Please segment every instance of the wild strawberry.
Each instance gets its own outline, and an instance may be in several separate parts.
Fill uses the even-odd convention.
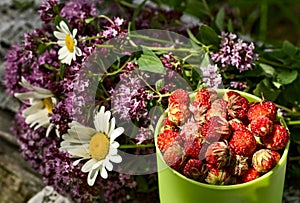
[[[266,136],[261,138],[261,141],[264,146],[269,149],[274,150],[278,150],[284,148],[287,144],[289,140],[289,134],[286,128],[281,125],[275,124],[272,131],[269,135]]]
[[[278,162],[280,159],[280,155],[278,152],[267,149],[260,149],[253,154],[252,161],[252,165],[258,172],[263,173],[270,171]]]
[[[231,161],[230,164],[229,169],[228,169],[231,174],[236,176],[240,176],[246,172],[248,170],[249,166],[248,161],[248,157],[245,157],[238,155],[234,156],[233,156]]]
[[[246,117],[249,108],[249,104],[248,100],[241,95],[237,92],[233,91],[228,91],[228,92],[224,94],[223,99],[227,101],[228,103],[228,114],[233,118],[237,118],[242,119]]]
[[[205,158],[207,163],[209,163],[212,167],[220,169],[221,168],[229,164],[231,157],[230,148],[227,142],[228,141],[221,141],[219,142],[215,142],[209,145],[205,154]]]
[[[183,172],[186,177],[199,181],[203,181],[206,178],[208,169],[207,169],[205,165],[201,160],[197,159],[189,159],[184,168],[184,170]]]
[[[174,169],[178,171],[180,171],[183,169],[185,160],[185,155],[182,147],[176,142],[173,143],[173,144],[168,147],[163,156],[165,161],[167,165]]]
[[[165,130],[159,134],[158,138],[157,139],[157,144],[159,149],[163,152],[171,145],[169,144],[172,144],[179,135],[179,133],[178,132],[167,129]]]
[[[217,99],[213,102],[212,103],[211,107],[207,112],[206,116],[207,120],[208,120],[213,117],[215,116],[219,116],[225,118],[226,120],[228,116],[227,115],[228,111],[227,113],[227,103],[228,105],[227,101],[226,101],[222,99]]]
[[[229,172],[225,169],[217,169],[211,168],[213,169],[210,169],[206,178],[205,179],[206,182],[210,184],[219,185],[226,185],[230,183],[231,177]]]
[[[177,103],[171,103],[169,106],[168,117],[169,121],[170,121],[176,125],[178,126],[184,123],[190,116],[190,112],[188,106],[186,105],[181,104]]]
[[[207,141],[211,143],[216,141],[228,139],[231,133],[231,130],[229,124],[225,118],[218,116],[214,116],[204,123],[201,129],[201,134],[204,139],[205,137]]]
[[[233,154],[242,156],[249,157],[253,154],[256,148],[256,140],[252,133],[248,130],[237,130],[239,131],[234,131],[230,140],[229,143],[230,146]]]
[[[249,121],[255,120],[257,118],[261,116],[265,116],[269,118],[270,120],[274,121],[274,120],[276,117],[276,109],[274,109],[275,104],[268,102],[263,101],[258,103],[257,103],[251,107],[250,106],[249,110],[247,114],[247,118],[248,116]]]
[[[207,105],[209,109],[210,107],[211,102],[215,100],[217,97],[217,92],[214,90],[213,89],[201,88],[196,94],[194,100],[195,101],[201,104],[202,105]]]
[[[182,89],[178,89],[174,91],[169,98],[169,104],[177,103],[178,104],[188,105],[190,101],[190,99],[189,95],[187,91]]]
[[[185,141],[184,145],[184,149],[186,156],[187,156],[191,158],[199,159],[201,149],[203,144],[203,139],[201,138],[196,137],[196,138],[189,140]]]
[[[181,126],[180,127],[180,135],[184,141],[188,141],[193,140],[197,137],[201,137],[201,125],[199,123],[192,120],[189,120]]]
[[[206,121],[205,113],[211,108],[211,104],[217,97],[217,92],[211,89],[203,88],[196,93],[195,98],[191,105],[190,106],[190,110],[193,114],[194,119],[199,122],[202,123]]]
[[[169,130],[176,131],[177,131],[177,127],[170,121],[169,120],[167,116],[163,121],[162,124],[162,128],[161,126],[160,132],[162,132],[167,129]]]
[[[273,127],[273,123],[268,117],[264,116],[261,116],[257,118],[253,120],[252,120],[249,126],[249,127],[251,131],[254,135],[259,137],[263,137],[267,135],[272,131]]]
[[[233,131],[242,130],[248,129],[247,128],[245,125],[240,119],[235,118],[228,121],[228,122],[230,126]]]
[[[249,169],[245,171],[245,172],[241,177],[240,179],[242,183],[250,182],[251,181],[256,179],[260,177],[260,173],[253,168],[249,168]]]

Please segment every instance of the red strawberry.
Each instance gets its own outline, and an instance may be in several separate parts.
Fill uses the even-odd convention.
[[[162,123],[162,126],[160,130],[161,132],[165,130],[166,129],[174,131],[177,131],[177,129],[175,125],[170,121],[169,121],[168,117],[164,119]]]
[[[194,100],[195,101],[201,104],[202,105],[207,105],[209,109],[210,107],[211,102],[215,100],[217,97],[217,92],[214,90],[213,89],[201,88],[196,94]]]
[[[226,185],[230,183],[231,179],[230,173],[225,169],[217,169],[211,168],[213,169],[210,169],[206,178],[205,181],[210,184],[219,185]]]
[[[184,145],[184,149],[186,156],[197,159],[199,159],[200,153],[202,147],[203,141],[203,139],[201,138],[196,137],[196,138],[189,140],[185,141]]]
[[[214,116],[204,123],[204,124],[201,129],[201,134],[204,139],[205,137],[207,141],[211,143],[217,141],[221,140],[228,139],[231,133],[231,130],[229,124],[225,118],[218,116]]]
[[[180,127],[180,135],[184,141],[188,141],[193,140],[198,137],[201,137],[201,125],[199,123],[192,120],[189,120],[181,126]]]
[[[176,125],[178,126],[184,123],[190,116],[190,112],[188,106],[186,105],[181,104],[177,103],[171,103],[169,106],[168,117],[169,121],[170,121]]]
[[[254,135],[259,137],[263,137],[267,135],[271,132],[272,132],[273,126],[273,122],[267,117],[265,116],[261,116],[257,118],[253,120],[252,120],[249,126],[249,127],[251,131]]]
[[[228,105],[227,101],[226,101],[222,99],[218,99],[216,100],[212,103],[211,107],[208,111],[206,115],[207,120],[208,120],[213,117],[215,116],[219,116],[225,118],[226,120],[228,116],[227,115],[228,111],[227,113],[227,105]]]
[[[183,168],[185,160],[185,155],[183,150],[181,146],[176,142],[173,143],[173,144],[168,147],[163,156],[165,161],[167,164],[169,166],[174,169],[178,171],[181,171]]]
[[[244,119],[247,115],[247,114],[249,107],[249,103],[247,99],[242,96],[237,92],[233,91],[228,91],[228,92],[224,94],[223,99],[227,101],[228,103],[228,113],[231,117],[235,118]]]
[[[177,103],[178,104],[188,105],[190,101],[189,95],[187,91],[182,89],[178,89],[174,91],[169,98],[169,104]]]
[[[252,165],[258,172],[263,173],[270,171],[278,162],[280,159],[280,155],[278,152],[267,149],[260,149],[253,154],[252,161]]]
[[[245,125],[240,119],[235,118],[228,121],[228,122],[230,125],[233,131],[242,130],[248,129],[247,128]]]
[[[242,156],[249,157],[253,154],[256,148],[256,140],[252,133],[248,130],[237,130],[239,131],[234,131],[234,132],[229,142],[229,144],[231,148],[233,154]]]
[[[260,177],[260,173],[253,168],[249,168],[249,169],[245,171],[245,172],[241,177],[240,179],[242,183],[250,182],[251,181],[256,179]]]
[[[269,117],[273,122],[276,118],[277,112],[277,108],[275,104],[276,103],[274,103],[270,101],[266,101],[268,102],[263,102],[263,106],[267,109],[268,109],[269,113]]]
[[[233,156],[232,160],[228,169],[231,174],[236,176],[240,176],[246,172],[248,170],[249,166],[248,161],[248,157],[245,157],[238,155],[234,156]]]
[[[157,144],[159,149],[163,152],[175,141],[176,137],[180,136],[178,132],[167,129],[164,130],[164,131],[160,133],[157,139]]]
[[[272,131],[269,135],[266,136],[261,138],[261,141],[264,146],[269,149],[274,150],[278,150],[284,148],[287,144],[289,140],[289,134],[286,128],[281,125],[275,124]]]
[[[184,168],[184,172],[183,172],[186,177],[190,178],[195,180],[202,181],[206,178],[207,174],[207,170],[208,171],[205,165],[201,160],[197,159],[189,159]]]
[[[274,121],[276,117],[276,107],[274,103],[270,102],[267,102],[263,101],[258,103],[257,103],[251,107],[250,106],[249,110],[247,114],[249,121],[255,120],[257,118],[261,116],[265,116],[269,118],[272,121]]]
[[[202,88],[196,93],[195,98],[190,107],[190,109],[193,114],[194,119],[199,122],[202,123],[206,121],[205,113],[211,108],[211,103],[217,98],[217,94],[216,91],[210,89],[204,88]]]
[[[218,142],[215,142],[208,147],[206,152],[205,155],[206,162],[212,166],[212,167],[220,169],[221,168],[225,166],[230,162],[231,158],[230,148],[227,142],[228,141],[222,141]]]

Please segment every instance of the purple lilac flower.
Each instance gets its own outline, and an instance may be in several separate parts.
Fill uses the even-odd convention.
[[[41,20],[45,22],[49,22],[50,21],[55,17],[57,13],[55,13],[55,10],[53,8],[56,6],[58,6],[58,4],[57,0],[49,0],[42,2],[40,6],[40,10],[39,8],[38,12],[40,15]]]
[[[68,1],[62,9],[60,13],[62,17],[66,18],[72,27],[72,28],[76,28],[79,30],[84,30],[86,25],[85,20],[86,19],[90,18],[96,15],[96,11],[95,4],[93,1],[87,0],[70,0],[72,1]]]
[[[248,86],[247,82],[245,81],[231,81],[230,83],[230,87],[235,88],[233,89],[243,90],[247,88]]]
[[[202,72],[202,77],[203,83],[205,83],[209,88],[216,89],[222,84],[222,78],[220,74],[218,73],[218,69],[217,65],[209,65],[206,67],[202,67],[200,68]]]
[[[153,132],[149,127],[145,128],[146,127],[140,127],[135,139],[137,140],[137,144],[141,144],[146,141],[148,141],[152,139],[153,139]]]
[[[221,66],[226,69],[230,65],[235,67],[241,72],[251,69],[254,62],[257,59],[258,55],[254,53],[255,45],[254,47],[253,41],[249,44],[238,38],[236,34],[222,32],[221,36],[222,38],[219,51],[211,54],[211,59],[215,62],[219,62],[223,65]]]

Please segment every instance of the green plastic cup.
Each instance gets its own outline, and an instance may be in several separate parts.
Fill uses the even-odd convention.
[[[253,181],[245,183],[233,185],[212,185],[198,182],[188,178],[169,167],[165,162],[162,155],[156,144],[158,172],[158,177],[160,201],[162,203],[193,203],[197,202],[210,203],[281,203],[282,201],[283,192],[287,160],[289,145],[290,141],[285,148],[283,153],[279,162],[272,170]],[[246,93],[237,91],[243,96],[247,98],[249,102],[256,101],[261,101],[261,99],[253,95]],[[162,121],[166,116],[165,112],[161,117],[155,130],[155,143],[156,143]],[[227,90],[218,90],[218,94],[224,94]]]

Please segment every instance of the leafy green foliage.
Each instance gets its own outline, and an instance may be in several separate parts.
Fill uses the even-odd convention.
[[[166,72],[165,68],[160,60],[156,55],[155,53],[154,53],[150,50],[144,47],[142,47],[143,54],[142,54],[138,60],[139,68],[141,70],[151,72],[153,73],[166,74]]]

